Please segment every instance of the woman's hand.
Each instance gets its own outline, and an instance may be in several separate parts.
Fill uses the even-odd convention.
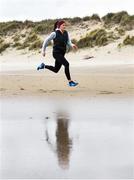
[[[73,50],[78,50],[78,48],[74,43],[72,46]]]
[[[45,58],[46,53],[44,52],[42,54]]]

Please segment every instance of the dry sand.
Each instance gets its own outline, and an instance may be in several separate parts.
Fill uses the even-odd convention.
[[[78,81],[79,85],[76,87],[69,87],[65,76],[63,66],[58,74],[45,70],[37,71],[36,69],[37,65],[43,61],[47,64],[54,64],[54,60],[51,54],[51,48],[48,48],[46,56],[44,60],[39,53],[27,54],[24,52],[18,51],[18,52],[10,50],[2,55],[0,57],[1,68],[0,73],[0,92],[1,96],[19,95],[52,96],[77,96],[116,95],[123,95],[133,96],[134,88],[134,75],[133,70],[134,60],[133,47],[125,47],[120,50],[116,48],[118,46],[114,43],[105,47],[99,48],[80,50],[75,53],[72,52],[67,54],[66,56],[70,63],[72,79]],[[94,55],[94,58],[87,58]]]

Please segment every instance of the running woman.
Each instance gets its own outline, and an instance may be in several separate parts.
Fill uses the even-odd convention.
[[[62,21],[57,21],[54,26],[54,32],[51,33],[44,41],[42,48],[42,55],[45,56],[46,54],[46,48],[51,40],[53,40],[53,56],[55,60],[55,66],[45,65],[43,62],[39,67],[38,65],[37,70],[42,69],[47,69],[56,73],[60,70],[61,66],[63,65],[65,69],[65,74],[67,79],[69,83],[69,86],[75,86],[79,83],[72,81],[70,74],[69,66],[69,62],[66,60],[65,55],[67,46],[68,46],[76,50],[77,50],[77,46],[71,42],[68,32],[66,30],[66,25],[65,21],[61,20]]]

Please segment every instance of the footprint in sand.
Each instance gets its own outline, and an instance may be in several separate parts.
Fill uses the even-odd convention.
[[[52,90],[52,92],[59,92],[63,90],[61,90]]]
[[[39,89],[40,92],[47,93],[47,91],[42,89]]]
[[[60,93],[58,92],[62,93],[63,91],[64,90],[50,90],[49,93]],[[64,91],[64,92],[65,92],[66,91]]]
[[[117,94],[122,94],[122,92],[118,92]]]
[[[20,88],[20,90],[26,90],[24,88]]]
[[[11,94],[14,95],[15,95],[15,96],[19,94],[15,93]]]
[[[6,89],[4,88],[0,88],[0,91],[6,91]]]
[[[86,60],[93,58],[95,57],[93,56],[85,55],[83,59]]]
[[[99,94],[114,94],[114,92],[106,91],[100,91]]]

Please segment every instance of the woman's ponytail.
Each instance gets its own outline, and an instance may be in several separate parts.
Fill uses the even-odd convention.
[[[57,29],[58,23],[60,21],[56,21],[54,25],[53,31],[55,31]]]

